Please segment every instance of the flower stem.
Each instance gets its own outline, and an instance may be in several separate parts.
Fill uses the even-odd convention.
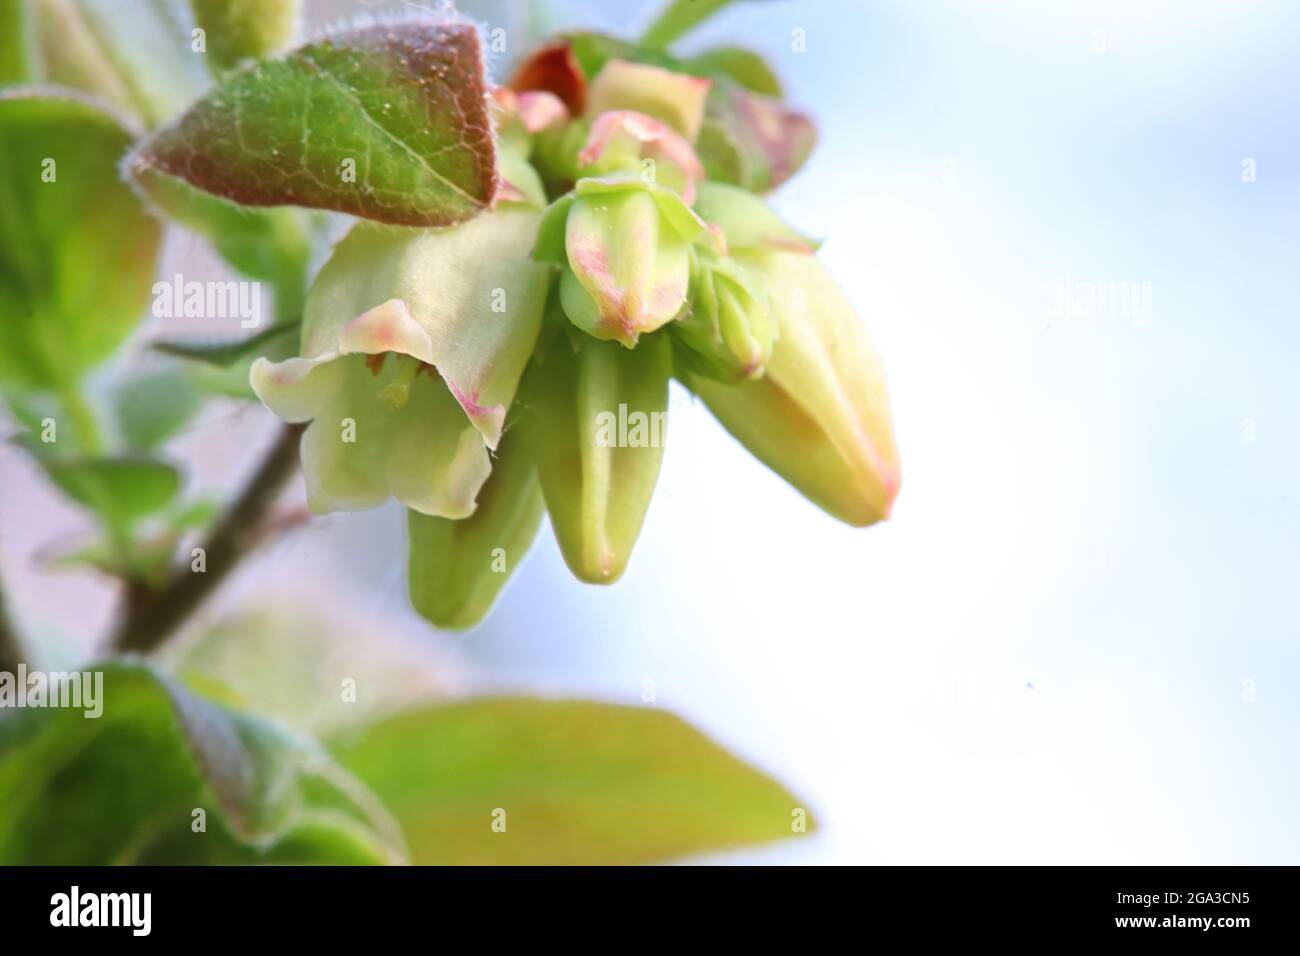
[[[224,514],[202,545],[204,561],[203,571],[194,570],[191,563],[180,565],[161,588],[150,591],[133,591],[127,595],[124,614],[110,641],[114,651],[146,653],[160,646],[262,540],[265,521],[286,483],[296,471],[299,440],[305,425],[289,425],[282,428],[273,445],[236,500]]]

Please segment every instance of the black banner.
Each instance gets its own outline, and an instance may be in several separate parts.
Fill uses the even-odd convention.
[[[1129,938],[1146,942],[1288,940],[1295,937],[1297,872],[1294,868],[1009,868],[747,869],[727,872],[725,892],[692,885],[719,877],[705,868],[654,868],[599,876],[577,869],[546,873],[399,868],[373,869],[289,868],[0,869],[0,923],[8,941],[65,937],[216,943],[248,939],[340,942],[437,924],[443,932],[487,930],[493,940],[502,929],[568,925],[565,936],[595,918],[627,922],[639,934],[653,934],[676,922],[761,930],[775,921],[796,933],[835,926],[848,918],[858,939],[889,938],[904,934],[915,939],[1059,941]]]

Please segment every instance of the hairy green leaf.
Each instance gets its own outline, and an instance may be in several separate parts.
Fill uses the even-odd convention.
[[[449,225],[483,212],[495,195],[496,169],[479,36],[472,25],[450,19],[423,19],[362,27],[331,36],[229,75],[171,126],[157,133],[134,153],[127,166],[134,176],[152,168],[240,204],[254,206],[295,205],[329,209],[389,223],[422,226]]]

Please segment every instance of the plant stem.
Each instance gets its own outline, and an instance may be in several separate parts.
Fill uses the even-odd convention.
[[[194,571],[188,563],[177,568],[167,583],[155,591],[128,593],[123,617],[111,640],[112,649],[121,652],[149,652],[162,644],[193,611],[201,604],[260,541],[265,520],[284,486],[296,471],[300,437],[305,425],[283,426],[275,442],[236,500],[225,513],[203,544],[205,568],[202,572]]]
[[[16,673],[18,664],[24,660],[22,644],[7,612],[3,589],[0,585],[0,672]]]
[[[78,384],[70,383],[59,386],[57,394],[58,400],[72,421],[78,447],[86,454],[99,454],[103,449],[103,443],[95,413],[83,395]]]

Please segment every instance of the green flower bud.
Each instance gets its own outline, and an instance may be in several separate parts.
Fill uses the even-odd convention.
[[[679,354],[686,365],[698,373],[728,384],[761,376],[772,351],[778,329],[761,282],[733,259],[700,251],[695,255],[690,312],[670,328],[679,348]]]
[[[246,59],[260,59],[271,55],[292,41],[297,32],[301,5],[300,0],[190,0],[196,23],[205,30],[208,59],[216,70],[233,69]]]
[[[548,269],[529,260],[528,251],[539,213],[512,204],[446,229],[405,229],[360,224],[339,244],[313,284],[305,307],[301,357],[274,364],[260,358],[251,369],[251,385],[265,404],[287,422],[313,421],[303,438],[303,462],[311,507],[317,511],[358,510],[379,505],[391,495],[418,512],[452,518],[468,517],[490,466],[486,449],[495,448],[522,372],[537,339],[548,283]]]
[[[715,182],[703,182],[698,184],[694,207],[696,213],[706,222],[721,229],[726,239],[727,248],[732,251],[768,249],[807,253],[815,251],[819,244],[802,235],[780,219],[760,197],[737,187]]]
[[[474,514],[458,521],[408,511],[408,583],[412,606],[439,628],[460,629],[470,628],[485,617],[506,582],[529,549],[540,526],[545,510],[537,471],[525,440],[515,434],[503,439],[494,460],[490,477],[480,490]]]
[[[577,158],[585,175],[598,176],[630,171],[676,191],[688,205],[695,200],[695,183],[704,177],[703,167],[690,144],[666,125],[650,116],[632,111],[615,111],[602,114],[591,124],[587,141]]]
[[[536,136],[546,130],[562,126],[567,119],[567,110],[557,98],[546,92],[517,93],[505,87],[495,87],[490,94],[490,103],[498,144],[497,154],[498,180],[495,203],[521,203],[541,208],[546,205],[545,190],[537,172],[529,162]]]
[[[599,339],[615,340],[632,349],[641,334],[656,330],[677,316],[685,306],[690,276],[689,245],[707,236],[705,226],[675,191],[634,176],[580,179],[573,192],[554,203],[543,219],[533,257],[539,261],[566,263],[569,271],[561,280],[561,301],[569,318],[578,328]]]
[[[738,260],[761,277],[771,296],[781,332],[763,378],[728,387],[686,370],[683,379],[729,431],[758,457],[820,507],[849,524],[865,526],[888,517],[901,481],[881,363],[852,307],[814,256],[769,250],[737,255]]]
[[[582,336],[558,337],[550,350],[531,368],[526,386],[530,418],[520,421],[531,441],[552,526],[565,559],[574,575],[588,583],[612,583],[622,575],[642,524],[657,481],[662,455],[671,368],[671,346],[665,335],[647,336],[634,351]]]
[[[662,120],[691,142],[695,140],[702,124],[711,81],[658,67],[614,59],[605,64],[588,89],[585,110],[587,116],[594,116],[614,110],[633,110]]]

